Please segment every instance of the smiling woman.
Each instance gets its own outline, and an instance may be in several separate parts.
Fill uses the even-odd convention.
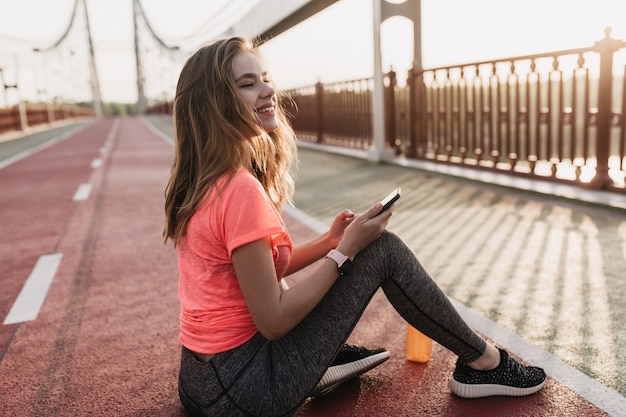
[[[421,26],[422,62],[424,68],[503,57],[588,46],[601,39],[605,26],[611,26],[613,38],[626,39],[626,3],[621,0],[531,0],[516,3],[493,0],[421,0],[422,19]],[[373,38],[371,2],[360,0],[342,0],[267,42],[260,49],[272,65],[271,70],[283,89],[311,85],[318,81],[329,82],[369,77],[373,74]],[[41,87],[34,79],[39,67],[53,68],[58,72],[68,71],[60,64],[55,64],[61,53],[48,57],[45,63],[31,51],[33,46],[40,47],[60,35],[70,18],[75,0],[26,0],[20,1],[0,0],[0,64],[9,78],[17,65],[23,72],[19,77],[21,98],[36,101]],[[132,8],[129,0],[111,0],[106,2],[86,0],[89,11],[102,94],[105,101],[136,101],[136,76],[133,40]],[[255,3],[248,1],[226,1],[182,0],[176,3],[144,0],[142,4],[147,18],[160,37],[173,44],[184,41],[184,51],[192,51],[217,35],[207,29],[217,27],[212,22],[232,19],[244,13]],[[392,65],[399,74],[400,83],[413,60],[411,23],[405,20],[393,18],[384,23],[382,45],[384,71]],[[166,61],[149,61],[145,64],[156,72],[148,74],[146,83],[153,100],[173,93],[173,85],[187,53],[177,55],[167,55]],[[143,35],[143,48],[158,51],[158,45]],[[82,74],[89,73],[86,67],[81,69]]]
[[[279,126],[275,116],[276,95],[274,89],[271,84],[271,80],[268,73],[257,56],[249,52],[243,52],[234,57],[233,64],[233,77],[243,99],[255,112],[259,118],[259,122],[266,132],[274,131]]]
[[[449,386],[459,397],[472,398],[497,395],[519,396],[533,394],[543,387],[547,376],[541,368],[524,366],[477,334],[465,322],[401,238],[385,230],[394,209],[394,203],[376,202],[359,215],[346,208],[337,214],[329,230],[295,246],[280,213],[295,193],[290,169],[296,161],[295,134],[256,49],[244,38],[232,37],[203,46],[186,61],[180,76],[174,103],[175,140],[176,152],[166,192],[164,239],[173,243],[178,253],[179,277],[181,363],[178,382],[180,401],[191,415],[266,416],[291,416],[309,396],[318,396],[340,382],[360,374],[388,359],[388,351],[357,348],[347,360],[345,343],[375,293],[382,289],[393,308],[412,326],[459,356]],[[296,286],[282,286],[283,278],[300,271],[302,275]],[[349,365],[340,376],[335,373],[341,365]],[[365,368],[354,364],[365,359]]]

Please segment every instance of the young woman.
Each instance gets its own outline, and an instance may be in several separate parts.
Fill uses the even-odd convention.
[[[176,151],[170,180],[166,190],[164,239],[174,242],[179,257],[180,337],[182,352],[179,385],[180,400],[190,414],[212,416],[288,416],[312,393],[341,349],[375,292],[381,287],[392,305],[410,324],[459,356],[450,387],[457,396],[471,398],[498,395],[520,396],[536,392],[544,385],[546,376],[542,369],[520,365],[504,351],[491,345],[467,326],[410,250],[397,236],[384,230],[393,212],[393,207],[383,212],[380,201],[359,216],[346,209],[337,215],[328,232],[304,244],[294,247],[279,212],[293,195],[293,182],[289,173],[296,156],[295,138],[265,66],[252,45],[242,38],[230,38],[202,48],[187,61],[179,77],[174,107]],[[282,278],[322,258],[326,258],[297,285],[283,291],[279,285]]]

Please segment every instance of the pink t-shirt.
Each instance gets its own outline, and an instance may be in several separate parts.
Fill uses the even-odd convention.
[[[192,351],[205,354],[219,353],[241,345],[250,339],[257,331],[246,304],[237,279],[231,257],[233,250],[242,245],[270,236],[278,281],[282,278],[291,259],[292,242],[280,214],[266,194],[261,184],[247,170],[240,170],[216,198],[213,191],[193,215],[188,224],[186,237],[177,245],[179,270],[179,298],[181,303],[180,326],[180,342]],[[226,180],[225,175],[218,180],[218,187],[222,186]]]

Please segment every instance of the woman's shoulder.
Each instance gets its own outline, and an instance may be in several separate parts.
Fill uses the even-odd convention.
[[[198,211],[203,216],[209,215],[216,219],[221,218],[225,214],[231,214],[247,208],[256,205],[258,201],[263,201],[265,193],[262,186],[254,176],[248,170],[243,169],[235,172],[225,172],[216,180],[215,185],[201,205]]]
[[[233,174],[227,175],[223,178],[223,185],[225,189],[246,191],[250,191],[257,190],[261,191],[263,190],[262,186],[258,180],[247,169],[241,169]]]
[[[221,200],[231,201],[254,200],[261,200],[265,199],[265,192],[263,187],[256,177],[251,173],[243,168],[233,173],[225,174],[218,180],[216,189],[218,198],[221,197]]]
[[[230,174],[232,175],[232,181],[235,181],[243,183],[258,183],[258,181],[251,172],[244,168],[239,168],[234,174]]]

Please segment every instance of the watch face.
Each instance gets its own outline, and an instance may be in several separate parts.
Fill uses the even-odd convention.
[[[339,268],[341,273],[341,275],[346,275],[350,273],[353,267],[352,261],[350,259],[346,259],[343,263],[341,267]]]

